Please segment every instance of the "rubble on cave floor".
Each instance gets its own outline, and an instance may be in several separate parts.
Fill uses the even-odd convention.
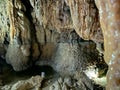
[[[55,78],[45,81],[45,79],[38,75],[34,76],[33,76],[29,79],[17,81],[17,82],[12,84],[6,85],[5,85],[0,89],[3,90],[104,90],[104,87],[101,86],[93,83],[92,81],[88,79],[88,81],[85,78],[77,80],[72,78],[73,77],[68,76],[63,78],[64,77],[59,77]],[[87,82],[83,82],[86,80]]]
[[[26,80],[22,80],[18,81],[12,85],[5,85],[5,86],[0,89],[2,90],[32,90],[32,89],[36,90],[40,90],[40,89],[43,79],[44,78],[37,75],[36,76],[32,76],[30,79]]]
[[[16,72],[11,69],[10,68],[9,66],[8,69],[9,67],[9,71],[6,70],[5,72],[9,74],[8,75],[4,75],[3,83],[4,84],[0,86],[1,90],[104,90],[104,84],[103,86],[99,85],[104,83],[102,82],[98,83],[98,84],[92,80],[83,72],[76,72],[74,76],[64,76],[58,75],[60,74],[52,70],[52,68],[48,66],[34,66],[34,70],[33,67],[25,71],[20,72]],[[98,79],[98,77],[95,78]]]

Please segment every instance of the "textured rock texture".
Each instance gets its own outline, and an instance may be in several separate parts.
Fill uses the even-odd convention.
[[[10,26],[9,21],[9,15],[7,13],[7,8],[6,10],[7,4],[6,0],[2,0],[1,2],[0,0],[0,56],[4,56],[6,52],[5,47],[3,44],[3,43],[6,44],[7,44],[7,40],[9,40],[8,36],[9,32],[9,24]]]
[[[94,0],[65,0],[68,5],[70,6],[71,16],[71,17],[73,21],[73,26],[78,34],[83,38],[87,40],[93,40],[99,42],[97,41],[102,42],[103,40],[103,38],[100,26],[98,15],[98,11],[94,3]]]
[[[41,87],[41,83],[42,85],[43,78],[37,75],[38,76],[34,76],[27,80],[23,80],[19,81],[12,85],[6,85],[0,89],[3,90],[42,90],[40,89]]]
[[[31,18],[27,16],[26,13],[30,13],[29,12],[27,7],[25,7],[24,2],[23,4],[21,0],[14,0],[12,3],[12,0],[10,0],[8,3],[8,11],[10,22],[10,43],[7,50],[6,57],[7,62],[12,65],[15,70],[18,71],[25,69],[26,69],[29,62],[29,57],[31,56],[33,59],[39,56],[38,46],[33,35],[34,35],[33,31],[35,30],[31,27],[28,26],[32,26],[32,24],[29,19]],[[13,52],[15,53],[12,53]]]
[[[6,53],[6,61],[13,66],[14,70],[18,71],[23,70],[30,66],[35,60],[39,59],[43,60],[47,59],[48,60],[52,58],[61,41],[65,41],[64,43],[68,42],[72,44],[74,42],[78,43],[75,38],[77,37],[71,37],[74,38],[73,42],[71,42],[71,39],[70,33],[75,30],[79,36],[80,36],[85,39],[90,40],[94,40],[94,41],[99,43],[103,43],[103,38],[99,22],[98,16],[98,12],[93,0],[89,1],[90,0],[83,0],[85,1],[79,0],[75,0],[71,1],[67,0],[36,0],[38,1],[32,0],[26,0],[28,1],[20,0],[10,0],[7,2],[4,0],[0,2],[1,11],[0,12],[2,13],[0,17],[1,21],[2,21],[0,25],[1,35],[0,42],[3,43],[0,50],[5,53],[1,53],[1,55]],[[64,32],[66,32],[66,34],[70,38],[66,41]],[[5,10],[2,9],[4,8]],[[7,22],[2,22],[5,21]]]
[[[73,74],[77,71],[81,71],[86,69],[89,66],[96,65],[98,60],[100,63],[100,59],[98,58],[99,56],[94,43],[92,42],[82,42],[81,38],[78,37],[80,36],[77,36],[75,32],[71,33],[69,37],[69,34],[67,38],[66,33],[67,35],[67,32],[63,32],[64,37],[65,35],[66,37],[66,42],[65,39],[63,41],[63,35],[62,37],[61,43],[59,43],[55,52],[55,55],[53,57],[53,62],[52,64],[55,70],[59,72],[61,72],[61,74],[65,74],[69,75],[68,74],[72,75]]]
[[[54,83],[52,83],[54,84],[50,86],[49,90],[89,90],[87,89],[92,90],[93,90],[93,85],[92,83],[89,79],[88,80],[86,76],[83,76],[83,79],[78,79],[80,80],[76,81],[69,77],[61,78],[61,77]],[[81,74],[81,76],[82,76],[82,75]]]
[[[109,66],[109,69],[107,75],[107,85],[106,89],[109,90],[120,90],[120,61],[119,63],[120,59],[120,51],[119,53],[120,47],[120,40],[119,42],[120,38],[120,24],[119,26],[120,20],[120,13],[119,15],[120,9],[120,1],[118,0],[106,0],[102,1],[98,0],[94,0],[96,1],[96,4],[99,10],[100,17],[100,21],[103,32],[104,37],[104,41],[105,55],[104,53],[105,57],[105,60]]]
[[[40,0],[34,1],[36,0],[30,0],[30,2],[32,6],[33,10],[32,15],[34,17],[33,21],[38,24],[38,26],[42,25],[44,28],[48,28],[52,30],[57,29],[59,31],[61,31],[62,27],[63,29],[66,28],[72,28],[72,22],[71,17],[70,10],[68,6],[65,2],[64,0],[47,0],[49,1],[45,0]],[[36,26],[37,28],[37,25]]]
[[[94,66],[98,68],[98,62],[100,62],[104,63],[103,60],[99,59],[98,51],[94,48],[97,46],[98,50],[102,52],[103,53],[102,47],[103,41],[102,31],[100,27],[99,19],[98,15],[98,11],[93,0],[10,0],[7,2],[4,0],[0,2],[1,11],[0,9],[0,18],[2,22],[1,21],[0,24],[0,31],[1,29],[0,36],[0,42],[2,43],[0,46],[0,56],[5,56],[7,63],[11,64],[14,70],[16,71],[20,71],[26,69],[32,65],[37,60],[39,60],[40,65],[46,65],[46,64],[51,66],[58,72],[62,74],[73,74],[77,71],[81,71],[86,69],[86,68],[90,66]],[[97,44],[96,46],[93,42],[89,41],[84,41],[83,39],[89,40],[93,40]],[[2,9],[4,8],[5,10]]]

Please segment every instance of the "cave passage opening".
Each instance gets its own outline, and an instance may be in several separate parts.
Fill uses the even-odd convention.
[[[2,84],[5,85],[9,85],[9,84],[17,82],[21,80],[25,80],[31,78],[33,76],[40,75],[38,76],[44,77],[44,81],[43,82],[49,79],[51,79],[56,76],[57,77],[56,75],[59,75],[57,74],[56,73],[51,66],[45,65],[40,65],[42,66],[36,65],[34,65],[25,70],[21,71],[14,71],[14,70],[11,65],[8,65],[5,60],[1,59],[3,60],[0,59],[0,77],[2,81]]]

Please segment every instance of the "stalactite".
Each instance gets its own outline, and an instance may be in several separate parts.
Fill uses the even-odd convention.
[[[103,42],[102,29],[101,31],[98,15],[98,11],[95,5],[94,0],[67,0],[68,3],[66,4],[68,4],[70,8],[71,16],[73,22],[73,26],[80,37],[84,38],[83,39],[96,41],[99,42]]]

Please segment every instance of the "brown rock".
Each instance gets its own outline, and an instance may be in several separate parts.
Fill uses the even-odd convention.
[[[78,35],[84,39],[89,40],[95,40],[93,41],[103,42],[103,38],[101,30],[98,16],[98,12],[94,2],[94,0],[67,0],[67,2],[70,8],[72,20],[73,20],[73,26],[75,29],[75,30],[78,34]]]
[[[103,1],[99,0],[95,0],[96,2],[96,4],[99,10],[100,17],[100,21],[104,37],[104,45],[105,51],[104,56],[105,54],[105,60],[108,65],[109,65],[109,69],[107,75],[107,85],[106,89],[109,90],[120,90],[120,65],[119,60],[120,56],[119,49],[120,51],[120,46],[119,42],[120,38],[120,24],[119,26],[120,20],[120,13],[119,15],[120,9],[120,1],[118,0],[105,0]]]
[[[43,78],[37,75],[35,76],[34,76],[27,80],[22,80],[17,82],[12,85],[13,84],[3,86],[1,89],[2,90],[41,90],[40,86],[41,88],[41,84],[43,80]]]
[[[30,55],[31,57],[32,55],[34,59],[37,59],[40,53],[38,47],[37,43],[36,42],[34,36],[33,38],[34,33],[33,35],[30,34],[34,31],[31,31],[30,25],[32,25],[29,19],[26,15],[26,12],[29,12],[25,9],[27,8],[22,1],[18,0],[14,0],[14,2],[11,1],[13,0],[10,0],[8,3],[8,10],[10,22],[10,45],[8,46],[7,55],[6,53],[6,58],[7,62],[8,62],[13,66],[14,70],[19,71],[27,68],[29,66],[28,64]],[[31,48],[32,50],[32,51],[30,50]],[[17,65],[16,63],[17,61]],[[33,43],[35,44],[32,44]]]

